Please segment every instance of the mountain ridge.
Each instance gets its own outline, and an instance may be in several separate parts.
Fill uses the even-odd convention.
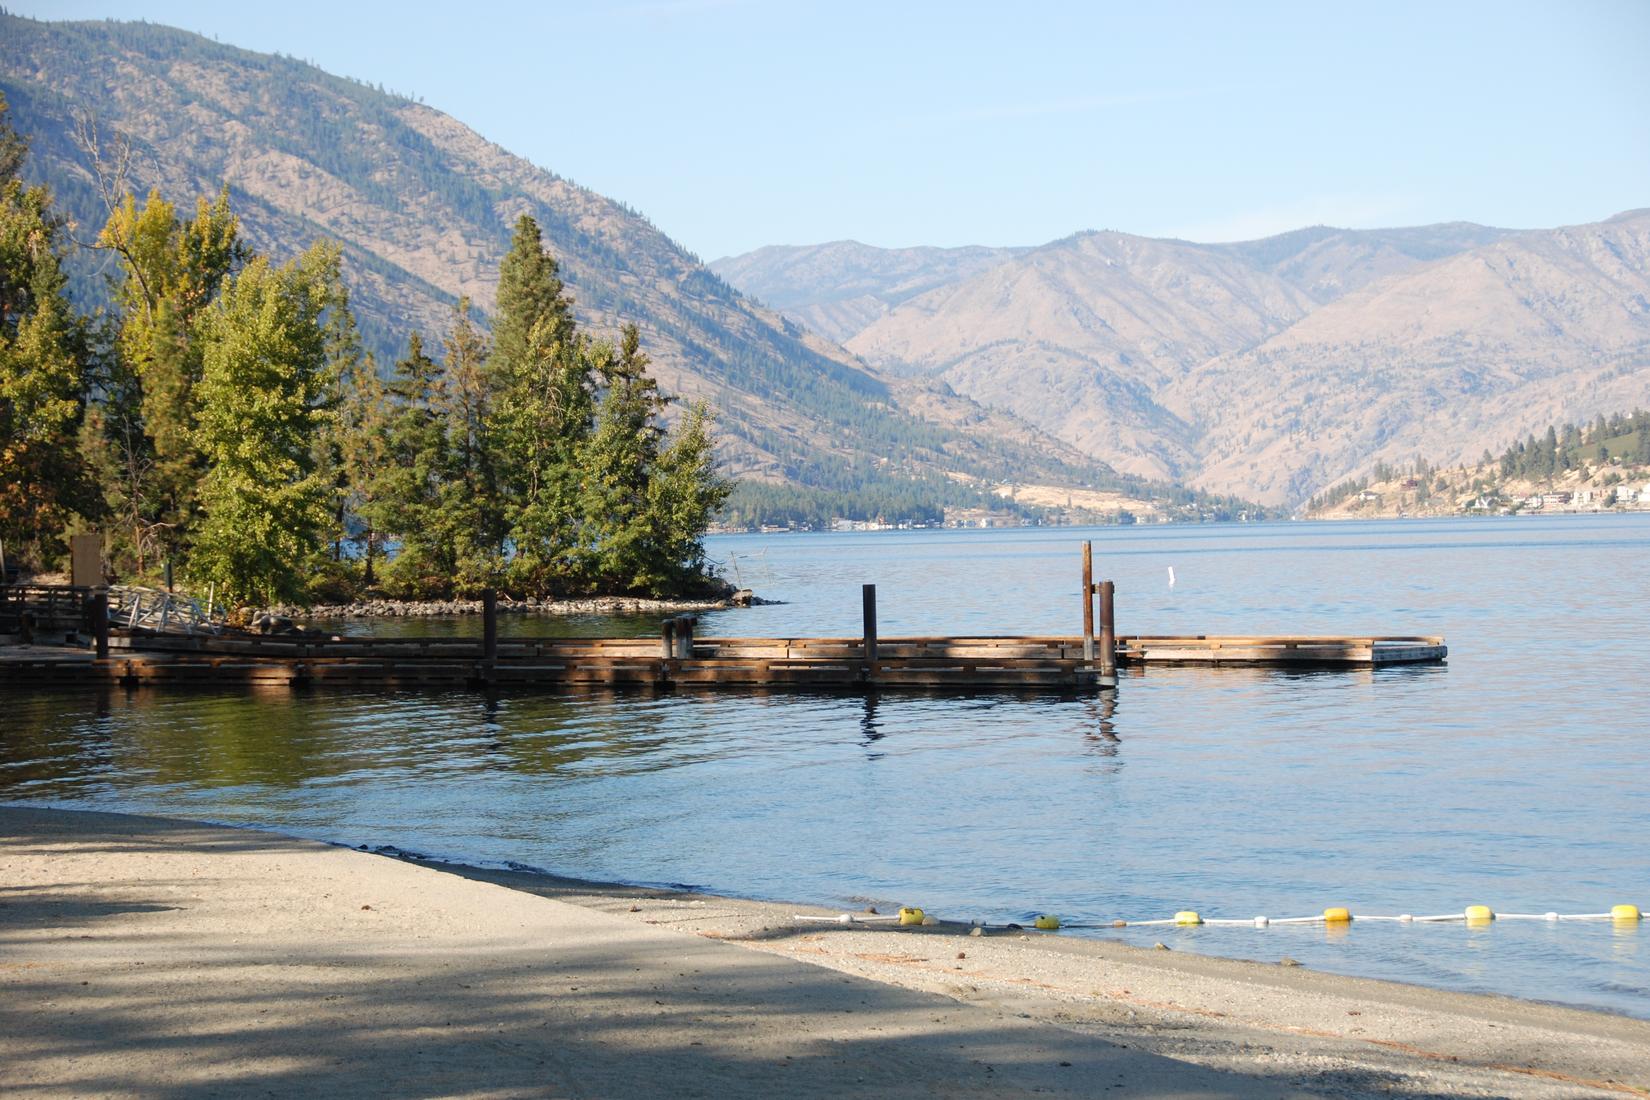
[[[1581,419],[1635,405],[1650,388],[1650,327],[1637,304],[1650,295],[1649,261],[1640,239],[1647,212],[1634,209],[1592,224],[1518,231],[1463,222],[1369,230],[1315,226],[1249,242],[1203,243],[1091,230],[1069,235],[902,302],[847,339],[847,347],[883,370],[938,377],[983,404],[1007,409],[1121,469],[1278,504],[1296,503],[1336,482],[1418,453],[1452,460],[1496,447],[1556,419]]]

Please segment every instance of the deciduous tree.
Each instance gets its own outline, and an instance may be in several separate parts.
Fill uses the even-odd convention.
[[[5,100],[0,96],[0,536],[11,558],[40,566],[51,564],[64,547],[63,536],[78,518],[100,512],[95,482],[81,450],[80,431],[85,409],[90,350],[86,325],[66,301],[62,268],[62,224],[54,214],[49,193],[42,187],[26,187],[18,176],[25,147],[9,125]]]

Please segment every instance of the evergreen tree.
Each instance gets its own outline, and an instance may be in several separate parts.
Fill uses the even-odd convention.
[[[64,547],[63,536],[80,516],[94,516],[101,510],[92,473],[82,453],[80,433],[85,409],[90,348],[86,324],[70,307],[64,293],[66,279],[62,271],[62,222],[52,213],[50,194],[42,187],[26,188],[18,175],[25,153],[24,144],[10,127],[5,99],[0,95],[0,535],[10,560],[41,566],[51,564]]]
[[[452,325],[444,343],[444,360],[441,385],[432,393],[432,400],[445,425],[452,469],[441,490],[441,527],[452,540],[454,559],[450,583],[455,591],[466,595],[497,583],[502,566],[506,525],[491,443],[491,425],[496,398],[487,366],[489,357],[486,338],[471,321],[469,299],[461,299],[455,306]]]
[[[493,348],[489,362],[493,371],[503,379],[515,379],[528,372],[535,347],[571,343],[574,331],[571,301],[565,296],[557,262],[544,247],[540,227],[530,215],[522,214],[514,227],[510,249],[500,264],[497,306],[493,320]],[[548,323],[549,331],[535,335],[535,329]]]
[[[663,561],[649,490],[658,470],[663,432],[657,421],[666,404],[646,370],[648,359],[640,350],[637,326],[627,325],[624,330],[618,355],[602,348],[598,369],[604,388],[592,432],[577,463],[582,472],[581,505],[586,560],[584,572],[627,591],[658,591],[667,581],[668,562]]]
[[[658,459],[658,467],[648,486],[648,528],[656,534],[655,557],[659,564],[652,587],[656,594],[675,593],[702,583],[708,574],[703,540],[711,522],[728,497],[733,485],[718,474],[711,431],[712,416],[708,405],[697,403],[691,406]],[[937,520],[942,513],[923,516],[924,522]]]
[[[456,469],[441,408],[445,405],[442,369],[425,354],[421,334],[413,332],[405,356],[397,362],[387,389],[390,407],[379,431],[382,460],[370,482],[362,512],[374,530],[385,532],[398,541],[398,550],[385,570],[386,584],[394,594],[413,597],[450,596],[458,570],[458,539],[443,508],[443,494]]]
[[[317,441],[316,470],[332,489],[330,541],[332,545],[333,582],[346,589],[350,586],[344,561],[344,544],[361,541],[364,572],[363,583],[372,584],[377,547],[375,533],[361,512],[367,490],[383,457],[384,390],[373,358],[362,350],[359,332],[335,258],[321,276],[326,302],[322,316],[326,353],[322,405],[325,411]]]
[[[497,398],[486,439],[493,458],[511,546],[510,578],[516,588],[543,593],[578,581],[582,561],[579,498],[581,455],[592,426],[596,365],[605,355],[577,333],[555,260],[545,251],[538,225],[525,214],[517,222],[510,249],[501,265],[493,347],[486,372]]]
[[[196,440],[209,465],[199,494],[204,514],[189,563],[197,581],[213,581],[228,600],[269,602],[304,599],[306,570],[316,562],[329,521],[329,485],[316,472],[317,443],[325,424],[329,381],[327,310],[337,302],[338,251],[319,244],[291,263],[276,269],[258,257],[227,283],[202,320],[203,356]]]
[[[513,554],[510,567],[511,582],[525,590],[542,593],[580,584],[585,559],[580,549],[586,543],[579,506],[580,484],[587,471],[581,466],[594,415],[594,379],[598,365],[612,353],[576,335],[569,341],[557,340],[555,323],[548,320],[532,329],[525,364],[500,397],[495,439],[506,478],[501,479]]]

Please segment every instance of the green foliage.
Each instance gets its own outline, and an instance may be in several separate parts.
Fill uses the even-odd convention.
[[[330,413],[324,408],[331,386],[326,318],[329,310],[340,307],[337,249],[319,244],[291,263],[275,269],[263,258],[255,259],[227,284],[202,321],[204,345],[197,441],[209,467],[200,493],[204,515],[189,565],[197,580],[214,582],[227,599],[268,603],[305,598],[305,570],[318,556],[329,521],[330,486],[317,472],[316,441]]]
[[[141,209],[130,194],[110,213],[98,243],[118,256],[120,267],[113,294],[119,320],[93,447],[105,472],[104,493],[115,528],[109,544],[118,574],[154,575],[162,559],[187,552],[198,515],[195,494],[206,467],[195,439],[197,404],[194,391],[202,371],[201,319],[223,282],[247,254],[225,191],[213,202],[198,200],[195,218],[180,222],[172,205],[153,191]]]
[[[593,345],[575,328],[554,260],[544,251],[538,226],[529,216],[519,218],[510,251],[501,265],[498,309],[486,375],[496,397],[486,439],[499,474],[497,485],[508,522],[512,555],[508,571],[513,588],[540,593],[567,584],[579,585],[585,564],[579,503],[580,483],[587,472],[580,462],[592,430],[597,375],[607,371],[612,349]]]
[[[99,510],[93,478],[80,446],[90,352],[86,323],[68,305],[62,268],[62,226],[53,213],[50,196],[43,187],[26,188],[18,176],[25,149],[9,125],[5,98],[0,96],[0,538],[12,560],[39,566],[51,565],[63,548],[63,534],[78,517],[95,515]]]
[[[397,553],[385,570],[385,587],[396,596],[450,596],[459,571],[457,542],[443,491],[456,480],[456,449],[449,444],[444,377],[440,367],[425,354],[421,335],[415,332],[386,389],[388,407],[373,429],[381,460],[369,474],[360,509],[371,531],[400,533]]]
[[[691,406],[659,457],[657,468],[648,486],[644,531],[654,544],[652,576],[635,586],[656,593],[690,590],[702,583],[709,572],[702,538],[727,499],[733,485],[718,474],[712,434],[713,415],[708,405],[701,402]]]
[[[693,405],[667,445],[659,419],[667,403],[646,373],[647,357],[640,352],[638,329],[626,326],[617,356],[605,351],[597,366],[604,389],[591,433],[578,458],[584,560],[582,573],[625,592],[662,596],[702,585],[706,577],[702,537],[729,490],[716,473],[708,407]]]
[[[1650,412],[1635,409],[1631,414],[1600,415],[1590,426],[1567,424],[1561,429],[1551,425],[1540,439],[1533,435],[1511,446],[1496,460],[1502,477],[1541,481],[1588,463],[1615,461],[1635,465],[1650,465]]]
[[[488,445],[494,400],[486,367],[489,349],[486,337],[472,321],[468,299],[462,299],[455,305],[452,324],[445,341],[444,383],[437,396],[452,450],[453,476],[441,485],[441,517],[454,542],[454,589],[469,595],[498,582],[503,564],[502,548],[507,529],[493,453]]]

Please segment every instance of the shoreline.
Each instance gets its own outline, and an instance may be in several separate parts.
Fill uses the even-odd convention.
[[[27,1056],[0,1060],[0,1092],[11,1086],[95,1092],[88,1067],[132,1064],[134,1073],[176,1074],[176,1036],[139,1043],[119,1025],[92,1044],[73,1039],[100,1013],[134,1028],[136,1007],[162,988],[223,979],[220,962],[260,983],[256,999],[212,995],[206,1008],[172,1008],[174,1031],[216,1026],[217,1014],[233,1007],[261,1035],[272,1012],[307,1036],[337,1027],[338,1006],[303,990],[348,978],[345,1002],[418,1015],[422,1000],[403,1005],[412,973],[424,995],[460,1002],[470,1029],[530,1048],[548,1038],[517,1011],[529,998],[549,1027],[572,1092],[798,1091],[787,1066],[814,1058],[820,1095],[883,1084],[1006,1094],[1043,1089],[1079,1096],[1123,1081],[1149,1095],[1333,1095],[1449,1093],[1519,1097],[1650,1096],[1650,1023],[1624,1016],[1052,934],[994,929],[979,937],[957,924],[912,928],[796,922],[795,914],[831,917],[836,911],[377,854],[268,831],[76,810],[0,806],[0,936],[7,944],[0,1049]],[[356,1073],[288,1081],[299,1089],[359,1088],[407,1054],[398,1041],[332,1052]],[[296,1050],[248,1040],[239,1054],[265,1078]],[[472,1053],[469,1068],[509,1092],[510,1060]],[[460,996],[449,987],[479,966],[495,989],[492,998]],[[699,1003],[700,984],[713,972],[722,994],[713,1011]],[[589,1013],[617,1014],[598,1038],[578,1024]],[[566,984],[576,966],[579,989],[606,988],[611,997],[589,1002]],[[611,1073],[642,1073],[638,1060],[662,1075],[617,1083]],[[430,1043],[428,1022],[408,1021],[419,1043]],[[500,951],[513,962],[495,974],[488,967]],[[878,1079],[887,1058],[903,1071]],[[646,989],[626,984],[646,971]]]
[[[716,611],[773,602],[746,593],[742,603],[738,592],[724,597],[696,599],[656,599],[636,597],[595,597],[560,599],[530,599],[516,600],[501,596],[496,606],[497,614],[590,615],[644,615]],[[331,620],[365,618],[431,618],[483,615],[483,601],[455,599],[422,601],[376,600],[357,601],[346,604],[325,604],[305,608],[294,605],[278,605],[263,609],[258,613],[296,620]]]

